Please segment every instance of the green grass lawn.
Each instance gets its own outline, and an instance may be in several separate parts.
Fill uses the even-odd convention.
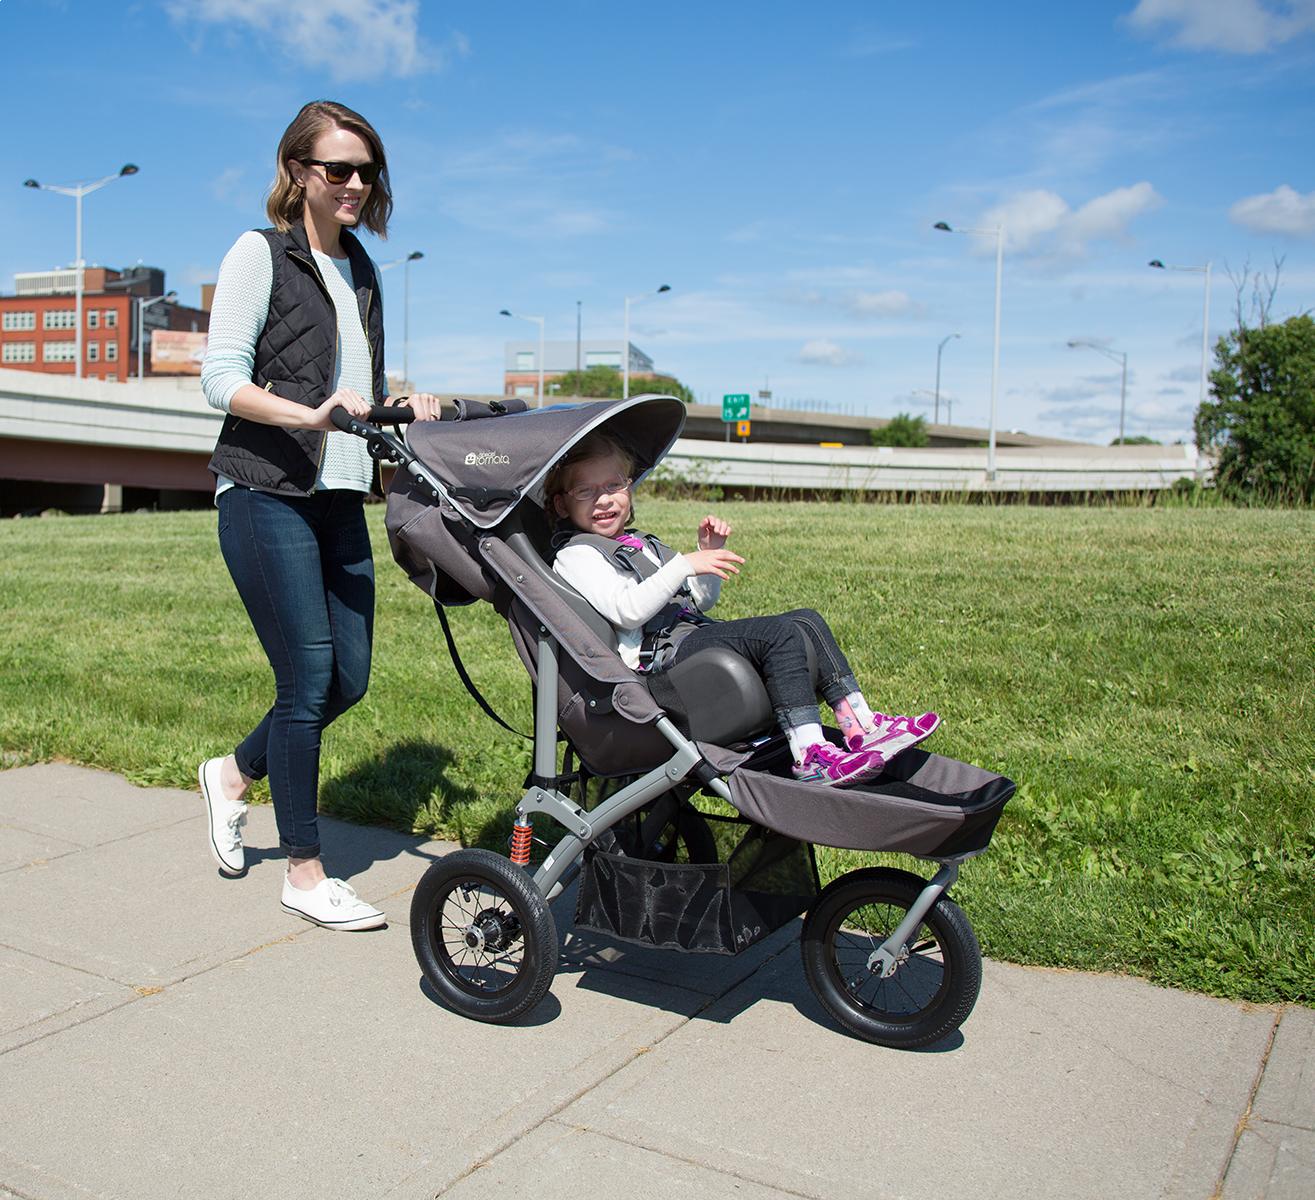
[[[1315,512],[1216,508],[1076,508],[730,503],[717,506],[738,528],[731,544],[749,559],[744,575],[726,588],[718,613],[729,618],[811,604],[829,617],[875,707],[888,711],[939,710],[944,723],[927,748],[1006,773],[1020,783],[988,853],[966,864],[956,891],[989,955],[1013,961],[1132,972],[1160,982],[1242,999],[1315,1001],[1315,578]],[[227,750],[260,716],[272,695],[269,671],[219,556],[212,512],[3,522],[0,526],[0,742],[7,765],[60,758],[118,770],[137,783],[194,787],[197,761]],[[340,816],[494,845],[501,839],[528,765],[528,747],[484,718],[456,680],[427,600],[390,564],[378,506],[370,510],[381,586],[371,694],[326,735],[321,807]],[[529,729],[528,681],[494,612],[479,605],[452,614],[464,658],[486,695],[513,723]],[[684,547],[705,504],[643,498],[642,522]],[[831,853],[823,865],[829,875],[863,857]]]

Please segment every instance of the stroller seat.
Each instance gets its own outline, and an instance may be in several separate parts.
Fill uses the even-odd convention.
[[[758,671],[743,656],[716,646],[699,652],[652,678],[636,672],[636,677],[646,683],[654,698],[690,738],[725,746],[746,742],[776,728],[771,703]],[[524,505],[508,520],[504,537],[509,548],[614,652],[618,644],[614,628],[586,600],[550,568],[552,552],[546,517],[536,506]],[[815,677],[812,648],[808,645],[809,663]]]

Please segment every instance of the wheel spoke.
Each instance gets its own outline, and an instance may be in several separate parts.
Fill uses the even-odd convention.
[[[435,948],[442,963],[446,963],[450,978],[468,993],[489,994],[505,990],[515,983],[524,964],[524,932],[521,921],[507,895],[484,881],[465,879],[455,881],[437,901],[440,918]],[[485,936],[494,937],[490,927],[495,921],[502,927],[503,946],[488,944],[478,948],[470,946],[466,940],[470,928],[484,926]]]
[[[830,952],[837,976],[855,1003],[887,1020],[910,1021],[916,1018],[934,1002],[945,978],[943,955],[937,937],[923,924],[916,933],[922,937],[908,945],[908,957],[898,964],[893,975],[884,978],[880,967],[868,968],[871,956],[903,918],[907,909],[886,902],[859,902],[838,920]]]

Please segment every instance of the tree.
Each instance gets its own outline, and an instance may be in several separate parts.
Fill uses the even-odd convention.
[[[1157,445],[1161,444],[1157,440],[1145,435],[1133,435],[1113,439],[1110,445]]]
[[[930,444],[930,436],[927,430],[925,417],[919,416],[915,417],[907,413],[901,413],[888,421],[884,428],[870,430],[871,444],[875,446],[908,447],[924,447]]]
[[[568,371],[550,381],[558,394],[595,398],[621,398],[625,381],[620,371],[609,366],[595,366],[582,371]],[[655,393],[675,396],[687,404],[694,403],[694,394],[674,377],[663,375],[636,375],[630,376],[631,394]]]
[[[1195,425],[1197,445],[1217,454],[1216,482],[1223,490],[1237,494],[1253,494],[1262,499],[1291,499],[1309,501],[1315,498],[1315,320],[1305,313],[1278,324],[1268,323],[1252,329],[1241,326],[1220,340],[1215,351],[1217,366],[1210,374],[1211,396],[1197,410]]]

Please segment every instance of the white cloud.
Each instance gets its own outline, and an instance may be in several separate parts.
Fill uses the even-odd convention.
[[[244,178],[246,173],[245,167],[231,166],[222,170],[211,183],[211,192],[217,200],[224,204],[248,209],[250,200]]]
[[[419,0],[168,0],[166,8],[172,18],[181,25],[231,27],[275,41],[309,67],[326,70],[335,81],[374,79],[381,75],[412,76],[439,69],[452,57],[469,54],[469,43],[465,36],[456,32],[440,47],[421,39],[418,27]]]
[[[862,356],[848,350],[837,343],[828,339],[816,339],[806,342],[798,354],[798,361],[811,365],[838,367],[844,367],[856,365],[862,362]]]
[[[1139,216],[1163,203],[1150,183],[1143,181],[1129,187],[1119,188],[1088,201],[1075,211],[1056,192],[1039,189],[1020,192],[984,214],[980,223],[987,228],[999,225],[1005,229],[1005,248],[1012,253],[1072,256],[1084,254],[1088,241],[1103,239],[1120,239],[1127,236],[1127,227]],[[978,238],[980,252],[994,252],[994,236]]]
[[[847,41],[841,52],[842,57],[851,58],[867,58],[896,53],[917,47],[919,43],[915,39],[903,36],[872,33],[854,37]]]
[[[1005,248],[1012,252],[1025,252],[1031,249],[1049,234],[1053,233],[1070,213],[1069,205],[1055,192],[1037,189],[1019,193],[985,214],[982,223],[987,228],[998,226],[1003,227]],[[989,239],[989,248],[994,250],[994,239]]]
[[[1286,4],[1274,5],[1262,0],[1139,0],[1137,7],[1126,19],[1134,28],[1150,34],[1167,29],[1172,43],[1185,48],[1251,54],[1265,51],[1315,29],[1315,2],[1311,0],[1289,0]]]
[[[913,316],[921,314],[922,306],[902,290],[881,286],[890,274],[871,266],[844,265],[797,268],[788,271],[785,277],[791,287],[780,296],[787,302],[822,308],[830,308],[859,318]],[[740,286],[755,286],[746,280]]]
[[[1247,197],[1235,203],[1229,210],[1229,217],[1237,224],[1258,233],[1274,233],[1298,237],[1315,235],[1315,192],[1302,195],[1284,183],[1270,193]]]
[[[447,196],[440,204],[441,210],[454,220],[470,228],[493,234],[524,239],[566,238],[598,235],[614,227],[614,218],[605,211],[578,206],[554,196],[509,192],[500,196],[471,191]]]
[[[883,291],[859,291],[852,293],[844,298],[844,305],[856,314],[879,316],[896,316],[914,311],[915,305],[907,293],[897,290],[885,290]]]
[[[519,129],[506,131],[476,146],[448,154],[434,167],[432,188],[442,197],[438,206],[452,219],[483,232],[519,238],[566,238],[598,235],[618,226],[619,215],[592,202],[603,182],[635,158],[632,152],[622,147],[588,141],[574,134]]]
[[[1159,206],[1161,199],[1149,183],[1144,181],[1130,187],[1120,188],[1088,201],[1074,215],[1070,224],[1072,235],[1081,241],[1098,238],[1116,238],[1125,236],[1127,227],[1139,215]]]

